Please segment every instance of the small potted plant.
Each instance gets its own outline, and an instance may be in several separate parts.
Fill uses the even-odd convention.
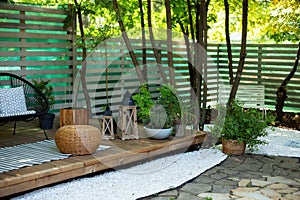
[[[213,127],[212,132],[213,133],[220,131],[220,136],[222,140],[222,151],[227,154],[234,155],[232,154],[239,155],[245,152],[246,145],[250,151],[254,151],[257,145],[267,143],[261,138],[267,135],[266,127],[273,121],[273,117],[264,117],[260,111],[254,108],[244,109],[242,102],[234,101],[231,107],[227,109],[223,124],[217,124]]]
[[[163,106],[166,111],[166,112],[168,115],[169,122],[174,123],[174,121],[182,119],[181,118],[182,106],[180,102],[178,97],[175,94],[177,93],[175,88],[169,84],[167,84],[162,86],[158,89],[160,93],[157,103],[163,105]]]
[[[150,110],[150,117],[149,115],[150,120],[149,123],[144,126],[145,131],[147,135],[151,138],[156,139],[164,139],[168,138],[172,131],[173,123],[173,122],[172,118],[169,117],[166,111],[163,106],[164,105],[159,104],[155,104]]]
[[[155,103],[154,102],[146,84],[142,84],[140,88],[140,92],[136,94],[132,97],[138,107],[138,111],[137,115],[139,119],[143,122],[145,130],[149,137],[156,139],[165,139],[171,134],[172,128],[174,124],[174,120],[180,117],[180,105],[178,99],[174,93],[174,89],[169,85],[164,85],[159,88],[160,95]]]
[[[148,124],[150,120],[150,109],[154,106],[154,102],[152,98],[151,94],[146,83],[144,83],[140,86],[139,91],[139,93],[133,95],[132,98],[138,108],[137,117],[144,125]]]
[[[49,103],[50,109],[53,109],[55,103],[55,99],[53,95],[53,88],[50,84],[49,86],[50,80],[44,81],[46,80],[42,80],[38,81],[39,80],[33,80],[33,84],[47,97]],[[47,129],[52,129],[53,127],[53,123],[55,116],[55,114],[49,112],[39,117],[40,127],[40,128],[44,130]]]

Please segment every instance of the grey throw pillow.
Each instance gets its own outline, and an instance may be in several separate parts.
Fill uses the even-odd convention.
[[[27,108],[25,98],[23,87],[21,86],[22,87],[10,88],[4,88],[0,89],[0,113],[6,115],[16,113],[22,113],[27,112]]]

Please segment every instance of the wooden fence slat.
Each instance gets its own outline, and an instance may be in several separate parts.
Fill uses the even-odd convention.
[[[32,24],[22,24],[16,23],[0,22],[0,27],[5,28],[17,29],[30,30],[40,30],[57,31],[65,31],[66,29],[62,26],[52,26]],[[70,31],[72,30],[68,28],[67,30]]]
[[[59,14],[68,15],[68,11],[67,10],[59,9],[46,8],[42,7],[32,6],[27,6],[12,4],[0,3],[0,9],[11,10],[15,11],[16,10],[30,12],[46,13],[53,14]]]
[[[8,48],[23,48],[21,47],[28,48],[40,48],[44,49],[51,48],[62,48],[68,51],[68,49],[72,47],[72,46],[73,45],[68,42],[33,42],[1,42],[1,47],[3,48],[7,47]]]
[[[8,51],[4,52],[1,52],[0,57],[35,57],[39,56],[48,57],[70,57],[72,56],[72,52],[68,51],[61,52],[47,51]]]
[[[3,13],[0,12],[0,18],[11,19],[23,20],[34,21],[39,21],[44,22],[42,21],[48,22],[63,23],[65,19],[66,18],[58,17],[41,16],[24,15],[17,14]]]
[[[0,66],[65,66],[72,65],[72,64],[71,60],[67,60],[65,61],[5,61],[7,62],[0,61]]]
[[[73,37],[69,34],[52,34],[40,33],[36,33],[18,32],[13,32],[7,31],[9,32],[0,32],[0,38],[8,38],[13,39],[11,38],[24,39],[52,39],[50,38],[57,40],[71,40],[72,38]]]

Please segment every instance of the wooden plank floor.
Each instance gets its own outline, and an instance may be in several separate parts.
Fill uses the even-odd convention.
[[[198,132],[193,134],[189,133],[184,137],[171,137],[166,140],[153,140],[146,137],[141,129],[139,129],[140,140],[129,140],[123,141],[119,139],[111,140],[103,140],[101,144],[112,146],[109,149],[85,156],[72,156],[62,160],[54,161],[29,167],[25,167],[0,174],[0,197],[4,197],[55,183],[101,171],[109,169],[116,169],[126,165],[153,159],[158,157],[185,151],[191,146],[202,143],[206,134],[203,132]],[[0,147],[12,146],[20,144],[36,142],[44,140],[45,138],[43,131],[39,129],[37,120],[30,122],[18,122],[16,135],[12,135],[13,127],[13,122],[0,127]],[[58,128],[58,120],[57,118],[53,129],[47,131],[49,139],[54,139],[55,133]],[[90,122],[91,125],[98,126],[98,122],[94,120]]]

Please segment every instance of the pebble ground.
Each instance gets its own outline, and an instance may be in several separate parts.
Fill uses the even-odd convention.
[[[296,158],[275,156],[256,155],[250,154],[245,154],[240,156],[230,156],[225,161],[201,174],[201,175],[177,188],[147,197],[141,198],[141,200],[171,200],[175,199],[182,200],[232,200],[236,199],[243,200],[300,200],[300,159]]]

